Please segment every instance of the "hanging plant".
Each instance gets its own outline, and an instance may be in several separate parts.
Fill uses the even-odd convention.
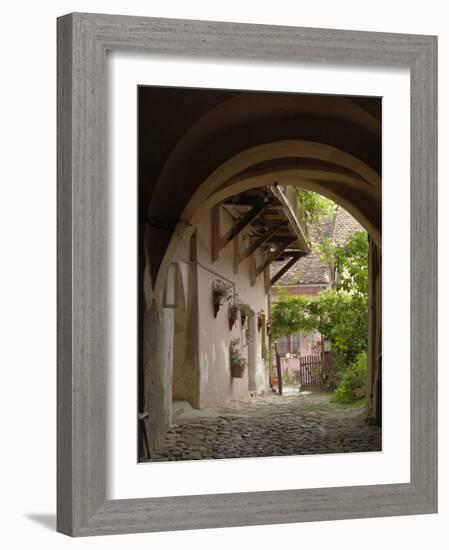
[[[229,311],[229,327],[231,331],[235,323],[238,318],[240,307],[235,303],[230,306]]]
[[[240,312],[241,324],[242,328],[247,326],[247,321],[250,315],[252,310],[248,304],[241,304],[240,307]]]
[[[217,279],[213,281],[212,286],[213,305],[214,311],[214,317],[216,318],[219,310],[222,304],[226,301],[230,300],[232,296],[232,285],[229,283],[221,279]]]
[[[235,339],[231,340],[230,347],[230,358],[231,376],[234,378],[242,378],[247,365],[246,359],[241,355],[240,348],[240,338]]]

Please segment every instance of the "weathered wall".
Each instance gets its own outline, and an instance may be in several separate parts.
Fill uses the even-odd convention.
[[[144,411],[149,412],[149,440],[152,447],[156,447],[162,442],[166,430],[170,423],[171,407],[172,346],[173,332],[173,310],[163,310],[161,301],[154,294],[152,289],[148,251],[150,245],[148,232],[145,231],[143,244],[144,250],[144,295],[143,318],[144,323],[143,336],[144,399]]]
[[[154,297],[151,285],[149,263],[149,254],[145,254],[144,292],[145,296],[144,324],[145,410],[149,412],[151,425],[150,434],[152,445],[157,447],[171,422],[172,400],[187,400],[194,408],[204,408],[248,397],[250,393],[262,393],[268,390],[268,375],[263,356],[263,341],[267,346],[266,326],[258,327],[258,312],[268,313],[268,298],[264,273],[259,274],[251,286],[251,274],[254,270],[254,258],[257,264],[263,263],[260,251],[240,263],[237,269],[234,259],[235,248],[232,242],[220,251],[219,259],[213,263],[211,253],[211,216],[210,212],[199,221],[194,237],[185,238],[179,245],[172,260],[178,272],[176,287],[177,303],[175,309],[163,308],[162,296]],[[229,325],[229,311],[232,301],[224,303],[215,319],[213,307],[212,286],[213,281],[221,278],[232,282],[234,298],[250,306],[251,312],[245,327],[238,318],[231,331]],[[240,341],[241,354],[249,361],[242,379],[232,378],[230,370],[230,342],[237,337]],[[231,227],[232,221],[227,213],[223,211],[221,234]],[[249,245],[249,236],[243,235],[239,237],[239,246],[243,249]],[[146,253],[149,248],[149,238],[147,234],[145,244]]]
[[[178,269],[177,294],[177,306],[175,310],[174,336],[173,387],[173,400],[186,400],[194,407],[199,407],[199,370],[198,315],[198,267],[191,257],[191,244],[190,239],[185,239],[179,246],[174,257],[174,261]]]

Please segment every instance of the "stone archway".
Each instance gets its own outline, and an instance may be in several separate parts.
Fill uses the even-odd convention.
[[[145,343],[143,357],[147,374],[145,381],[145,399],[153,411],[153,442],[157,444],[170,420],[169,401],[164,388],[164,350],[166,343],[163,327],[162,294],[167,270],[177,246],[194,232],[196,221],[205,211],[224,199],[248,189],[274,184],[295,185],[316,191],[328,197],[351,213],[370,234],[370,303],[369,366],[370,394],[368,398],[369,417],[379,420],[380,411],[376,409],[379,387],[379,359],[381,344],[381,303],[380,299],[381,241],[381,176],[380,120],[357,102],[345,98],[286,95],[279,100],[279,94],[266,94],[263,102],[258,94],[240,93],[221,103],[197,119],[179,139],[157,176],[145,217],[148,221],[141,238],[144,261],[143,281],[145,305],[143,319]],[[319,130],[322,120],[326,120],[326,131]]]
[[[196,189],[183,211],[159,266],[154,286],[156,296],[160,293],[169,263],[176,247],[183,238],[193,232],[197,220],[203,212],[226,198],[251,188],[262,187],[276,182],[280,184],[293,185],[313,190],[326,196],[347,210],[365,228],[379,248],[381,244],[381,180],[379,175],[366,164],[345,152],[323,144],[298,140],[289,140],[280,142],[266,143],[241,152],[218,166]],[[299,159],[320,161],[314,168],[292,167],[292,163],[299,163]],[[351,200],[351,194],[359,195],[357,201]],[[262,164],[263,170],[259,168]]]
[[[374,422],[380,423],[380,379],[379,358],[381,346],[381,280],[380,275],[381,257],[380,236],[369,219],[355,207],[328,189],[323,182],[317,184],[315,179],[306,179],[301,171],[290,170],[286,172],[268,172],[262,176],[248,175],[238,180],[231,179],[227,186],[220,185],[218,191],[210,195],[207,200],[201,202],[191,219],[180,224],[167,250],[167,254],[162,263],[155,287],[151,289],[152,299],[148,312],[151,319],[158,318],[163,325],[167,326],[166,315],[159,305],[163,289],[165,261],[169,266],[172,259],[171,255],[182,240],[191,237],[196,221],[205,212],[226,198],[255,187],[263,187],[274,178],[282,179],[283,184],[292,184],[319,192],[329,197],[349,211],[367,230],[370,236],[369,277],[369,342],[368,353],[369,361],[367,411],[369,418]],[[152,358],[153,369],[158,365],[159,374],[149,378],[147,382],[151,381],[152,404],[157,406],[161,410],[171,406],[171,396],[164,397],[164,353]],[[257,350],[250,344],[248,348],[248,389],[251,393],[255,387],[255,370]],[[153,329],[151,339],[157,341],[161,350],[169,347],[165,341],[166,335],[160,327],[156,328],[153,320]],[[170,410],[161,417],[165,419],[165,425],[161,427],[159,432],[155,429],[154,434],[162,438],[165,429],[170,423]],[[191,355],[189,360],[190,376],[199,378],[199,371],[195,376],[195,357]],[[193,394],[190,402],[198,403],[198,397]],[[256,325],[256,316],[251,316],[252,325]]]

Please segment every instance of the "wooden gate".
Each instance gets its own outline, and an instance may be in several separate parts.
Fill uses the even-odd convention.
[[[324,390],[325,384],[325,379],[321,354],[317,355],[308,355],[300,357],[300,377],[301,391]]]

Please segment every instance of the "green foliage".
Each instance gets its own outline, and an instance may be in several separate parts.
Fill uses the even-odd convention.
[[[334,217],[336,212],[337,206],[334,202],[319,194],[305,189],[297,189],[298,198],[301,210],[302,211],[306,227],[306,231],[309,236],[313,230],[313,236],[310,240],[313,248],[319,252],[321,260],[327,264],[332,288],[334,287],[335,277],[335,242],[324,233],[323,228],[323,222],[330,222]]]
[[[367,357],[366,353],[360,353],[356,361],[355,361],[345,370],[340,383],[333,396],[332,400],[338,403],[344,404],[356,402],[365,396],[367,369]]]
[[[279,301],[272,306],[272,331],[274,337],[297,333],[318,332],[326,338],[331,340],[333,349],[344,357],[345,363],[348,364],[353,361],[359,353],[367,349],[367,307],[366,300],[359,296],[340,290],[327,289],[321,292],[316,296],[289,296],[285,293],[281,294]]]
[[[331,341],[334,354],[343,358],[344,367],[354,362],[359,354],[367,350],[368,328],[368,237],[365,231],[352,232],[343,245],[337,245],[314,229],[321,242],[314,245],[325,256],[331,276],[331,288],[320,292],[317,296],[290,296],[280,289],[280,300],[272,307],[272,332],[275,337],[297,333],[318,332]],[[334,216],[333,203],[317,194],[306,190],[298,190],[300,201],[309,210],[309,220],[319,228],[323,216]],[[336,269],[338,273],[338,284],[333,284],[332,276]]]
[[[339,384],[335,398],[340,402],[351,402],[363,396],[366,374],[366,356],[368,341],[368,238],[366,231],[352,232],[343,245],[338,245],[323,233],[323,222],[331,221],[335,215],[337,207],[333,202],[314,192],[300,189],[298,193],[299,202],[308,228],[313,230],[312,246],[319,251],[321,258],[327,265],[330,277],[330,288],[321,292],[316,296],[291,296],[279,288],[279,301],[272,306],[272,335],[276,337],[297,333],[318,332],[332,343],[333,378],[329,383],[331,388]],[[334,275],[338,273],[338,281]]]
[[[344,244],[336,247],[334,251],[335,265],[339,275],[338,287],[348,292],[357,294],[361,297],[365,298],[368,294],[368,250],[369,246],[367,233],[364,230],[351,233]]]
[[[280,299],[272,307],[271,317],[272,329],[272,335],[276,338],[281,336],[293,334],[299,332],[309,332],[314,330],[314,321],[310,317],[308,311],[308,306],[310,298],[306,296],[290,296],[284,290],[280,289]]]
[[[335,203],[323,196],[315,192],[300,188],[297,188],[297,192],[299,203],[305,219],[306,223],[309,227],[318,223],[325,217],[329,217],[329,219],[334,215],[336,208]]]

